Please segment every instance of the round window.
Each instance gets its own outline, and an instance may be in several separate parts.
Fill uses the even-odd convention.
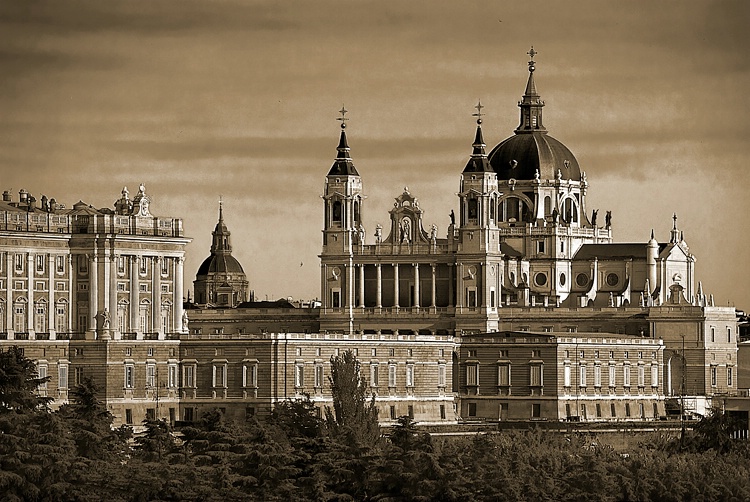
[[[615,286],[619,283],[619,278],[617,274],[615,273],[609,273],[606,278],[606,281],[609,286]]]
[[[560,285],[563,286],[566,284],[566,277],[565,273],[561,273],[560,276]]]
[[[576,278],[576,282],[579,287],[583,287],[587,285],[589,281],[589,280],[588,276],[584,273],[579,273]]]
[[[542,273],[539,273],[535,275],[535,281],[536,285],[540,286],[544,286],[547,282],[547,278],[546,274]]]

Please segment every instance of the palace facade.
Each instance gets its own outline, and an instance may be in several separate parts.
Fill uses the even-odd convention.
[[[330,403],[330,358],[348,349],[356,354],[385,424],[407,414],[424,423],[453,423],[463,419],[507,420],[654,420],[665,416],[670,400],[687,395],[688,410],[703,415],[714,399],[738,394],[737,322],[734,308],[715,306],[695,277],[695,261],[674,216],[670,236],[660,243],[653,232],[641,243],[615,243],[611,213],[601,218],[585,204],[590,182],[570,150],[547,133],[542,120],[543,103],[536,89],[533,50],[526,87],[520,105],[520,122],[513,135],[488,151],[483,137],[481,105],[477,105],[477,124],[469,160],[459,174],[458,210],[445,230],[423,227],[424,206],[407,188],[397,195],[386,219],[367,234],[362,218],[365,195],[363,179],[354,165],[343,116],[337,153],[324,185],[320,304],[252,301],[247,275],[232,254],[230,235],[221,207],[209,255],[195,274],[193,302],[183,302],[183,258],[186,244],[181,219],[154,217],[143,184],[133,199],[125,188],[113,208],[96,209],[80,201],[68,209],[44,196],[39,203],[23,189],[15,202],[7,191],[0,203],[0,346],[17,345],[38,362],[39,373],[51,380],[39,391],[65,403],[68,389],[89,375],[94,378],[117,422],[137,425],[147,418],[193,421],[206,409],[217,407],[236,417],[268,413],[277,402],[309,395],[319,408]]]

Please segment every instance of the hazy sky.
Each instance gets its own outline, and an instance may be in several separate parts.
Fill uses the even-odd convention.
[[[225,219],[232,233],[234,251],[258,297],[318,297],[324,179],[336,153],[339,123],[335,120],[343,103],[349,111],[348,139],[368,197],[363,212],[370,243],[376,222],[386,223],[393,200],[406,185],[421,202],[427,227],[434,222],[444,235],[474,135],[473,107],[480,98],[485,106],[484,136],[489,148],[511,134],[518,123],[517,103],[525,87],[529,46],[538,51],[536,85],[545,102],[545,127],[574,152],[590,183],[588,207],[612,211],[616,242],[646,242],[653,227],[658,241],[668,241],[673,211],[697,260],[697,276],[719,304],[732,303],[750,310],[749,198],[750,174],[750,41],[750,1],[512,1],[503,2],[409,1],[128,1],[0,2],[0,190],[25,188],[38,198],[43,194],[70,205],[81,199],[97,207],[111,207],[125,184],[133,193],[142,181],[152,197],[153,214],[181,217],[191,238],[185,270],[187,287],[208,252],[220,194],[225,202]]]

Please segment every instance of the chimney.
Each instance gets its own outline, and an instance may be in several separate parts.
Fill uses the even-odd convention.
[[[12,200],[11,194],[9,190],[5,190],[3,193],[2,198],[3,196],[3,202],[11,202]]]
[[[28,197],[28,193],[25,189],[21,189],[19,192],[19,202],[22,203],[27,203]]]

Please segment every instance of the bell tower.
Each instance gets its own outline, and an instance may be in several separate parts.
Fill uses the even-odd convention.
[[[324,203],[324,221],[321,277],[321,297],[323,312],[334,317],[348,318],[349,332],[352,331],[353,310],[355,299],[354,252],[357,247],[364,245],[365,233],[362,223],[362,180],[353,163],[346,135],[347,110],[342,106],[340,112],[341,132],[335,160],[326,177],[323,199]]]

